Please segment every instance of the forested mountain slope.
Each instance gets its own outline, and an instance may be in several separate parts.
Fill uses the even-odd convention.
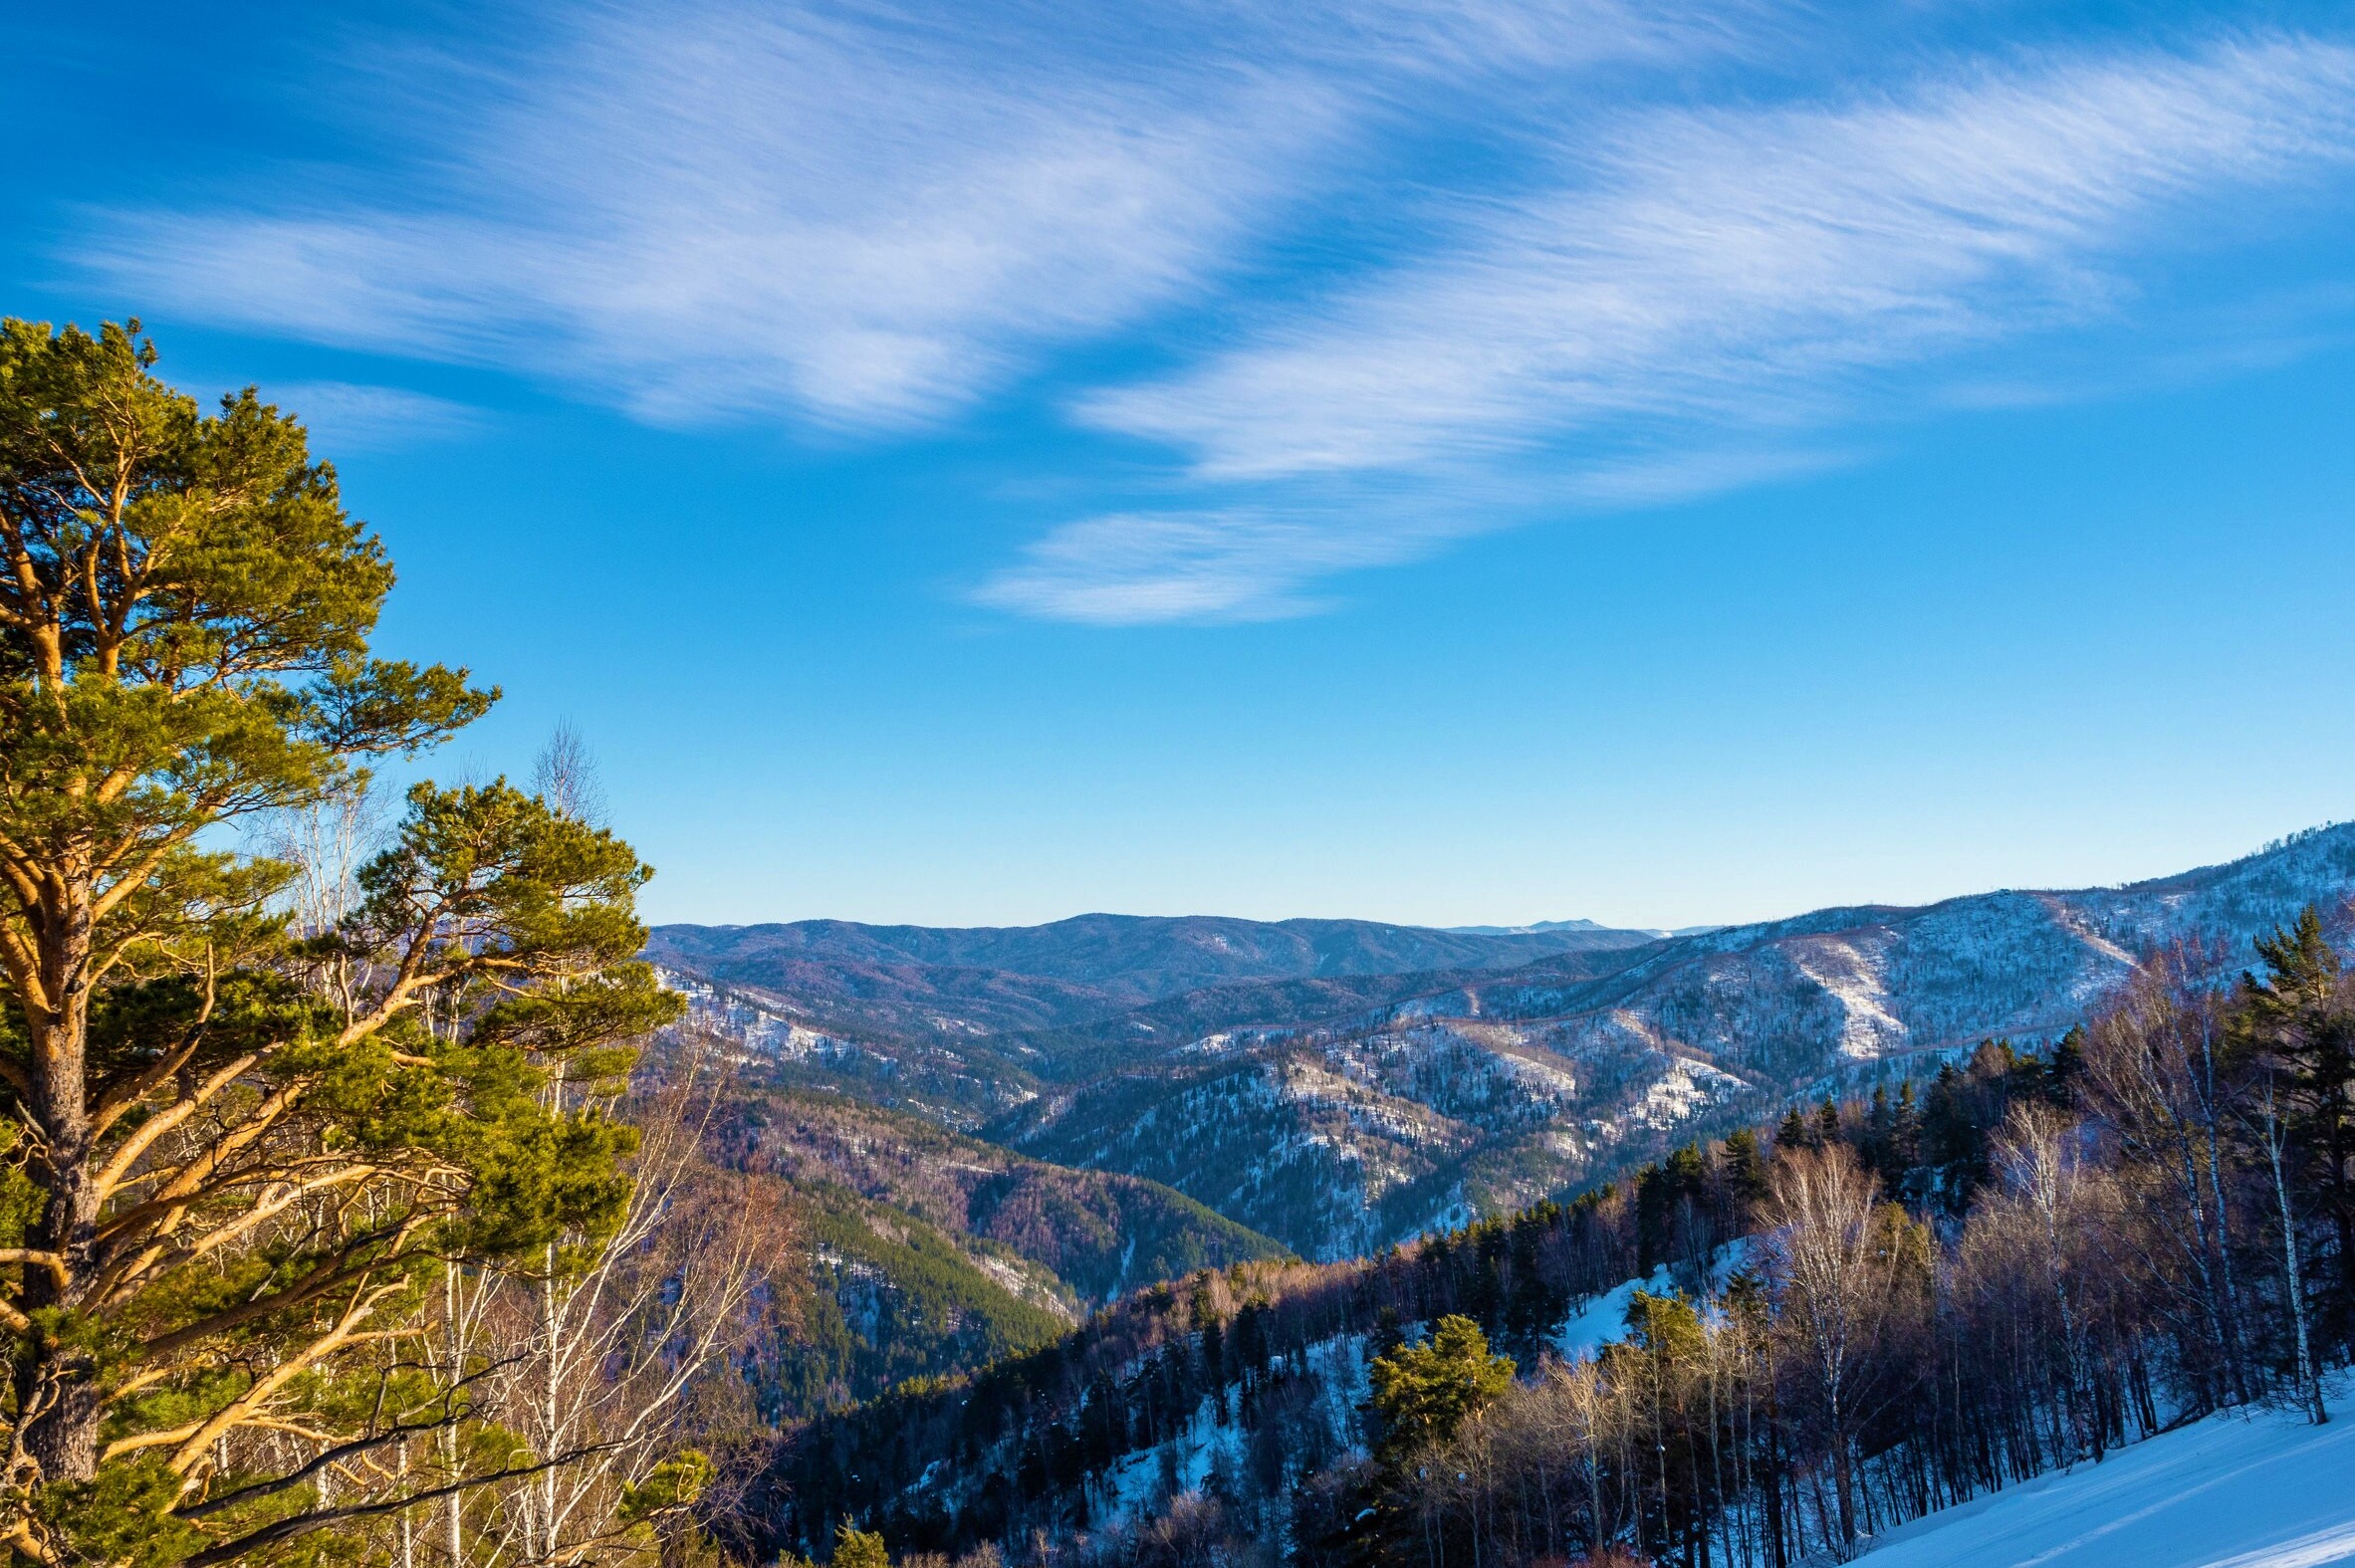
[[[1388,1016],[1393,1009],[1478,985],[1492,974],[1459,969],[1370,976],[1242,982],[1199,989],[1089,1023],[1001,1037],[991,1043],[1016,1053],[1045,1081],[1082,1081],[1122,1067],[1162,1059],[1173,1051],[1216,1049],[1233,1035],[1277,1037],[1285,1031],[1329,1024],[1350,1025]],[[1636,944],[1590,947],[1541,960],[1545,979],[1559,985],[1617,975],[1670,945],[1666,938]]]
[[[2355,1345],[2355,1175],[2341,1137],[2349,1077],[2339,1033],[2355,985],[2314,921],[2265,947],[2257,981],[2222,991],[2181,952],[2146,968],[2127,997],[2041,1055],[1991,1043],[1943,1069],[1920,1100],[1879,1092],[1676,1152],[1624,1184],[1341,1263],[1249,1264],[1132,1296],[1058,1342],[948,1388],[918,1387],[790,1433],[746,1495],[747,1545],[808,1551],[847,1518],[909,1552],[999,1547],[1076,1568],[1202,1563],[1314,1568],[1531,1568],[1564,1562],[1776,1568],[1884,1551],[1887,1562],[2303,1568],[2355,1557],[2346,1443],[2319,1421]]]
[[[1018,1255],[1051,1275],[1063,1302],[1075,1309],[1093,1308],[1137,1288],[1203,1268],[1284,1256],[1284,1247],[1165,1186],[1132,1176],[1063,1168],[942,1129],[922,1119],[825,1094],[779,1089],[738,1092],[715,1138],[732,1165],[784,1177],[802,1187],[837,1187],[955,1235]]]
[[[664,964],[657,969],[667,984],[685,998],[696,1032],[732,1041],[775,1084],[801,1086],[886,1107],[907,1110],[946,1127],[969,1128],[1035,1095],[1040,1079],[1021,1060],[985,1040],[951,1043],[814,1024],[811,1019],[820,1009],[755,987],[738,987]]]
[[[1365,1369],[1378,1331],[1437,1312],[1470,1308],[1489,1321],[1522,1324],[1525,1354],[1579,1296],[1614,1281],[1633,1261],[1625,1214],[1549,1210],[1469,1234],[1432,1238],[1376,1261],[1254,1264],[1134,1295],[1054,1344],[985,1369],[954,1388],[919,1385],[788,1433],[752,1492],[744,1520],[756,1555],[823,1544],[842,1517],[879,1529],[902,1549],[960,1549],[987,1540],[1023,1540],[1038,1530],[1055,1539],[1125,1523],[1207,1484],[1224,1461],[1228,1494],[1264,1500],[1271,1527],[1290,1511],[1290,1491],[1364,1440]],[[1518,1288],[1501,1288],[1506,1257],[1516,1258]]]
[[[1504,1212],[1831,1087],[1930,1074],[1946,1056],[1989,1036],[2049,1037],[2079,1020],[2130,974],[2141,951],[2178,938],[2215,939],[2227,969],[2249,962],[2250,941],[2311,903],[2335,914],[2355,891],[2355,825],[2311,830],[2231,863],[2113,889],[1984,893],[1921,907],[1856,906],[1668,939],[1596,929],[1487,937],[1335,922],[1117,921],[1101,916],[1021,931],[939,932],[814,924],[721,931],[665,927],[655,946],[709,1022],[771,1056],[800,1080],[965,1127],[1058,1164],[1128,1173],[1163,1183],[1310,1257],[1338,1258],[1477,1214]],[[1028,962],[1055,976],[918,966],[924,984],[1023,997],[1021,1028],[992,1028],[974,1008],[899,1033],[810,1023],[875,980],[874,964],[982,959]],[[1400,959],[1462,961],[1470,951],[1449,943],[1569,939],[1580,945],[1511,968],[1354,974],[1353,967]],[[1233,971],[1286,966],[1341,972],[1223,980],[1052,1028],[1027,1020]],[[912,991],[880,984],[870,1013],[919,1011]],[[697,964],[778,984],[712,983]]]
[[[2246,964],[2250,939],[2290,921],[2309,903],[2333,914],[2355,893],[2355,823],[2304,832],[2237,861],[2116,888],[1989,893],[1916,908],[1832,908],[1777,922],[1726,928],[1662,945],[1598,980],[1541,964],[1413,1004],[1432,1015],[1547,1019],[1575,1027],[1580,1037],[1609,1042],[1634,1032],[1709,1052],[1727,1067],[1752,1066],[1783,1077],[1908,1050],[1961,1045],[1992,1034],[2039,1033],[2068,1026],[2131,973],[2138,955],[2177,938],[2205,936],[2225,942],[2228,965]]]
[[[878,1396],[907,1380],[959,1375],[1052,1342],[1094,1309],[1132,1290],[1195,1270],[1284,1257],[1286,1249],[1167,1188],[1131,1176],[1063,1169],[944,1130],[933,1123],[830,1094],[782,1086],[756,1064],[725,1092],[705,1136],[708,1159],[761,1178],[803,1237],[802,1253],[771,1265],[771,1290],[780,1296],[744,1366],[758,1412],[767,1422],[790,1422]]]
[[[1829,1087],[1931,1074],[1948,1055],[1990,1036],[2047,1037],[2081,1020],[2135,971],[2137,955],[2174,939],[2213,939],[2226,971],[2251,962],[2251,941],[2311,905],[2337,912],[2355,891],[2355,826],[2318,829],[2230,864],[2110,890],[1987,893],[1920,908],[1842,908],[1606,954],[1573,954],[1319,1023],[1224,1029],[1192,1040],[1153,1063],[1025,1099],[991,1124],[993,1135],[1049,1159],[1154,1176],[1315,1257],[1339,1257],[1473,1214],[1502,1212]]]
[[[799,1235],[800,1250],[772,1261],[766,1287],[774,1306],[757,1340],[742,1347],[738,1358],[754,1409],[763,1422],[780,1427],[881,1396],[911,1379],[950,1377],[1036,1349],[1068,1331],[1076,1316],[1071,1293],[1052,1271],[997,1242],[946,1229],[840,1186],[821,1181],[784,1187],[781,1203]]]
[[[1472,1211],[1502,1208],[1504,1195],[1474,1189],[1485,1176],[1506,1185],[1524,1148],[1535,1151],[1541,1170],[1514,1193],[1531,1200],[1558,1189],[1597,1137],[1575,1118],[1597,1095],[1592,1074],[1508,1030],[1468,1023],[1350,1031],[1312,1041],[1203,1051],[1190,1058],[1038,1096],[988,1126],[990,1134],[1045,1159],[1151,1176],[1319,1259],[1353,1256]]]

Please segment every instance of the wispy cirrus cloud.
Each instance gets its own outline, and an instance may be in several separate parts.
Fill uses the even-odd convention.
[[[1256,206],[1280,193],[1279,167],[1310,155],[1330,109],[1314,91],[1283,91],[1245,72],[1215,84],[1087,81],[1048,64],[1008,72],[928,38],[792,10],[713,6],[654,15],[592,10],[518,72],[462,78],[437,125],[439,173],[386,204],[284,203],[247,209],[153,212],[120,217],[80,255],[96,273],[188,313],[326,341],[572,376],[580,389],[663,421],[767,411],[865,426],[918,420],[970,398],[1030,345],[1097,331],[1181,290],[1224,251]]]
[[[1734,445],[1596,460],[1572,472],[1515,473],[1468,463],[1367,475],[1317,475],[1305,482],[1205,488],[1243,493],[1246,498],[1187,510],[1134,509],[1087,517],[1051,530],[977,584],[967,596],[976,603],[1031,616],[1100,626],[1185,622],[1226,623],[1289,619],[1329,610],[1338,599],[1318,584],[1340,574],[1420,560],[1468,539],[1559,514],[1565,506],[1601,512],[1655,506],[1828,470],[1860,457],[1856,446],[1817,442]]]
[[[1076,345],[1141,351],[1170,370],[1054,394],[1080,424],[1160,451],[1163,507],[1107,506],[1039,537],[970,595],[1014,612],[1101,624],[1301,614],[1330,601],[1319,580],[1567,509],[1629,507],[1817,468],[1870,445],[1892,411],[2076,394],[2095,377],[1959,361],[2093,323],[2127,324],[2166,259],[2233,239],[2249,196],[2317,187],[2355,161],[2355,51],[2316,37],[2246,35],[2122,48],[2089,40],[1998,55],[1852,42],[1850,25],[1800,0],[1182,0],[1149,9],[1012,0],[961,9],[858,0],[703,0],[678,8],[521,6],[532,41],[488,58],[399,51],[378,85],[407,138],[363,185],[104,214],[74,248],[88,270],[169,312],[347,346],[511,368],[664,424],[752,418],[878,437],[953,420]],[[1805,58],[1837,33],[1843,63],[1811,76]]]
[[[1232,480],[1396,468],[1526,448],[1569,431],[1622,428],[1654,441],[1737,425],[1806,424],[1849,409],[1857,372],[1920,362],[1956,348],[2029,334],[2107,311],[2127,286],[2115,265],[2150,247],[2216,237],[2215,217],[2190,203],[2306,177],[2355,159],[2355,50],[2278,41],[2204,54],[1976,71],[1903,97],[1828,108],[1649,112],[1624,125],[1561,188],[1491,201],[1462,217],[1448,246],[1302,311],[1249,342],[1164,380],[1090,394],[1078,406],[1089,423],[1183,448],[1202,477]]]
[[[393,386],[333,381],[275,382],[266,393],[274,404],[305,422],[316,449],[354,450],[394,450],[465,437],[489,426],[487,411],[456,401]]]
[[[1627,454],[1541,475],[1506,473],[1462,463],[1363,476],[1323,475],[1302,482],[1241,487],[1252,499],[1184,511],[1135,510],[1084,518],[1048,531],[966,595],[974,602],[1037,617],[1100,626],[1265,621],[1319,613],[1338,602],[1319,582],[1344,573],[1420,560],[1463,540],[1558,515],[1565,507],[1597,512],[1655,506],[1823,471],[1857,461],[1860,447],[1819,441]]]
[[[546,40],[503,66],[400,51],[382,91],[417,106],[409,178],[371,183],[369,200],[338,202],[307,194],[236,206],[108,214],[76,254],[98,276],[190,315],[324,341],[537,371],[666,423],[755,414],[881,430],[941,418],[1024,370],[1046,346],[1093,337],[1197,293],[1350,149],[1353,131],[1411,84],[1490,69],[1549,69],[1705,47],[1725,29],[1619,0],[1457,0],[1285,7],[1215,1],[1142,11],[1028,5],[913,11],[882,5],[708,0],[652,11],[609,4],[554,13]]]
[[[1942,360],[2128,315],[2151,257],[2226,242],[2252,196],[2330,179],[2355,162],[2355,50],[2277,38],[2224,43],[2199,52],[1973,66],[1901,93],[1779,108],[1655,110],[1564,135],[1557,184],[1463,204],[1439,245],[1288,315],[1248,339],[1157,380],[1083,394],[1075,409],[1087,423],[1172,447],[1200,488],[1230,497],[1227,510],[1085,519],[1052,535],[985,588],[985,597],[1067,619],[1163,621],[1234,603],[1290,614],[1318,602],[1309,585],[1346,565],[1411,559],[1450,537],[1571,509],[1637,505],[1733,488],[1841,461],[1891,411],[1966,400],[1934,385]],[[1375,496],[1387,482],[1400,496],[1342,511],[1323,504],[1336,487]],[[1451,484],[1478,503],[1438,502]],[[1231,517],[1235,548],[1215,537]]]
[[[1388,506],[1381,524],[1362,513],[1346,519],[1329,503],[1272,508],[1237,507],[1184,512],[1110,514],[1063,526],[1026,548],[1020,559],[994,573],[971,594],[978,603],[1040,617],[1102,626],[1184,621],[1228,622],[1282,619],[1315,612],[1330,602],[1308,588],[1318,576],[1406,560],[1468,530],[1459,509],[1436,509],[1411,518]]]

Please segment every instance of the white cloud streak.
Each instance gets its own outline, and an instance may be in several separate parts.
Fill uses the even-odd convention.
[[[2101,313],[2123,288],[2110,263],[2142,244],[2162,212],[2344,164],[2355,151],[2355,52],[2281,42],[2224,48],[2197,59],[2166,57],[1990,72],[1900,99],[1830,109],[1653,113],[1621,131],[1586,178],[1473,214],[1445,253],[1395,269],[1196,368],[1161,381],[1098,393],[1079,404],[1088,422],[1191,452],[1198,476],[1229,481],[1407,468],[1519,450],[1572,432],[1622,432],[1652,443],[1695,429],[1805,425],[1846,409],[1856,374]]]
[[[1132,513],[1101,516],[1059,528],[1027,549],[1021,560],[995,573],[971,595],[975,602],[1046,618],[1104,626],[1175,622],[1236,622],[1290,618],[1326,608],[1327,601],[1305,590],[1307,582],[1321,575],[1399,561],[1424,553],[1465,529],[1446,525],[1440,510],[1412,518],[1394,506],[1344,522],[1325,509],[1294,507],[1284,512],[1240,507],[1183,513]]]
[[[1018,367],[1028,346],[1096,333],[1184,292],[1220,259],[1327,133],[1332,105],[1318,89],[1239,69],[1214,80],[1094,80],[1054,59],[1021,63],[958,53],[953,41],[785,10],[720,7],[643,17],[597,11],[546,59],[451,106],[446,187],[431,198],[384,206],[129,214],[81,256],[101,276],[189,313],[320,340],[585,378],[583,389],[663,422],[787,409],[841,424],[887,426],[936,416]]]
[[[1413,475],[1318,476],[1311,481],[1261,487],[1258,501],[1175,512],[1130,511],[1085,518],[1050,531],[968,595],[976,603],[1046,618],[1102,626],[1192,622],[1221,623],[1292,618],[1327,610],[1336,601],[1313,584],[1336,574],[1419,560],[1466,539],[1573,508],[1609,510],[1654,506],[1823,471],[1858,459],[1854,446],[1785,443],[1630,456],[1587,464],[1575,472],[1514,478],[1466,465]]]
[[[2234,216],[2253,191],[2328,176],[2355,160],[2355,51],[2280,40],[2106,61],[2028,62],[1840,107],[1645,112],[1576,159],[1565,132],[1559,186],[1467,208],[1445,244],[1288,317],[1256,337],[1164,379],[1085,395],[1076,408],[1087,423],[1175,446],[1203,487],[1250,499],[1221,509],[1085,519],[1053,533],[983,587],[984,600],[1063,619],[1103,622],[1293,614],[1319,606],[1309,585],[1335,571],[1424,555],[1448,539],[1562,511],[1652,505],[1817,470],[1856,455],[1854,431],[1904,408],[1907,371],[1917,407],[1970,402],[1968,386],[1923,390],[1942,358],[2130,311],[2138,265],[2170,247],[2233,241]],[[1347,512],[1328,504],[1336,490],[1364,499]]]
[[[393,71],[389,91],[415,101],[436,182],[397,201],[111,214],[79,259],[104,279],[180,312],[323,341],[555,375],[661,423],[779,413],[850,427],[889,428],[939,419],[1028,368],[1045,345],[1089,338],[1198,293],[1336,157],[1383,85],[1481,66],[1555,69],[1598,58],[1664,54],[1698,33],[1619,0],[1270,7],[1213,0],[1147,14],[1044,5],[918,14],[880,5],[712,2],[688,7],[589,6],[564,16],[555,42],[508,71],[473,61],[424,85]]]
[[[1086,623],[1267,618],[1319,608],[1316,580],[1568,507],[1624,507],[1729,488],[1834,462],[1891,409],[1970,401],[1970,384],[1923,391],[1924,368],[2057,327],[2126,317],[2153,255],[2231,237],[2240,197],[2342,170],[2355,152],[2355,51],[2301,38],[2243,39],[2189,52],[2013,57],[1938,71],[1911,55],[1909,86],[1745,108],[1644,107],[1634,76],[1752,53],[1794,24],[1788,5],[1573,0],[1186,0],[1146,10],[1011,0],[981,10],[898,10],[885,0],[705,0],[683,9],[576,8],[510,69],[470,62],[427,90],[397,69],[387,81],[417,103],[425,180],[384,181],[364,199],[105,214],[80,259],[163,310],[338,344],[514,368],[666,424],[748,417],[879,432],[943,421],[1042,364],[1056,345],[1107,341],[1206,303],[1261,325],[1156,334],[1181,367],[1071,400],[1082,423],[1169,448],[1191,488],[1166,511],[1119,510],[1053,530],[971,594],[991,606]],[[1411,254],[1357,252],[1357,281],[1278,302],[1232,280],[1346,187],[1391,231],[1411,225]],[[1475,106],[1448,133],[1489,137],[1478,187],[1439,196],[1380,176],[1430,105]],[[2035,373],[1977,367],[1982,386],[2032,398]]]
[[[274,382],[265,393],[278,408],[301,419],[312,437],[314,450],[395,450],[461,438],[486,428],[491,421],[484,409],[398,387],[334,381]]]

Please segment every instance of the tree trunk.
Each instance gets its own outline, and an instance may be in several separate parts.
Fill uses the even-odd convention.
[[[2218,1267],[2224,1290],[2226,1333],[2224,1343],[2231,1383],[2237,1402],[2246,1403],[2249,1390],[2240,1306],[2234,1266],[2231,1215],[2222,1178],[2222,1144],[2213,1029],[2204,1023],[2202,1034],[2202,1070],[2204,1087],[2200,1102],[2206,1145],[2206,1169],[2215,1215]]]
[[[63,1276],[41,1267],[27,1268],[24,1299],[29,1313],[77,1307],[87,1282],[96,1241],[99,1202],[92,1156],[93,1130],[87,1095],[88,984],[93,921],[89,888],[70,880],[61,896],[45,899],[36,928],[41,1005],[25,999],[31,1045],[31,1116],[37,1143],[30,1173],[48,1202],[33,1232],[35,1245],[64,1259]],[[36,1328],[18,1375],[19,1409],[28,1413],[23,1439],[46,1483],[89,1480],[96,1474],[100,1401],[94,1357]]]
[[[1828,1381],[1829,1403],[1828,1437],[1833,1475],[1838,1554],[1844,1559],[1851,1554],[1856,1539],[1850,1443],[1840,1379],[1836,1375]]]
[[[2314,1369],[2294,1213],[2283,1169],[2284,1128],[2273,1107],[2269,1090],[2265,1113],[2265,1142],[2283,1236],[2285,1282],[2294,1329],[2295,1363],[2299,1402],[2316,1425],[2327,1423],[2327,1413]]]

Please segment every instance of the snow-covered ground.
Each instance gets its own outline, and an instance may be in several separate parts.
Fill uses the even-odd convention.
[[[2312,1568],[2355,1563],[2355,1413],[2344,1409],[2345,1389],[2333,1423],[2316,1429],[2284,1414],[2224,1415],[2113,1453],[2102,1462],[2048,1475],[1917,1520],[1882,1537],[1868,1553],[1870,1568]]]
[[[1552,1346],[1563,1358],[1573,1360],[1597,1356],[1604,1346],[1627,1338],[1626,1313],[1637,1290],[1663,1296],[1678,1288],[1669,1268],[1663,1264],[1647,1278],[1630,1279],[1588,1300],[1582,1308],[1572,1311],[1552,1337]],[[1751,1260],[1755,1240],[1745,1236],[1718,1248],[1712,1257],[1710,1293],[1722,1292],[1733,1274]]]
[[[1203,1489],[1222,1462],[1233,1471],[1245,1463],[1247,1435],[1233,1419],[1238,1391],[1230,1388],[1202,1399],[1185,1432],[1159,1446],[1135,1451],[1111,1466],[1090,1495],[1094,1527],[1107,1528],[1133,1522],[1166,1500],[1164,1490],[1172,1494]],[[1305,1348],[1306,1370],[1315,1377],[1323,1429],[1345,1441],[1352,1430],[1355,1411],[1370,1394],[1366,1335],[1352,1333],[1316,1342]],[[1282,1363],[1272,1359],[1269,1370],[1277,1370]]]
[[[1584,1307],[1572,1311],[1552,1339],[1553,1346],[1566,1360],[1595,1357],[1604,1346],[1627,1338],[1626,1313],[1635,1292],[1642,1290],[1664,1295],[1674,1288],[1669,1269],[1663,1264],[1648,1279],[1631,1279],[1588,1300]]]

